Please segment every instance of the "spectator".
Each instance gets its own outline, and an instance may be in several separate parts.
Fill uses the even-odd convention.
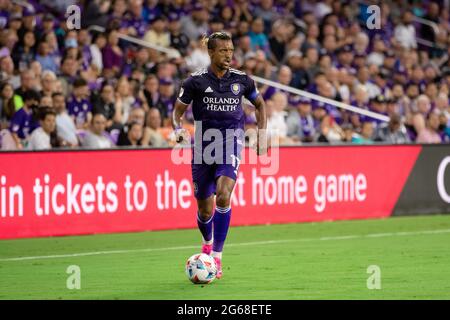
[[[208,32],[208,23],[209,15],[208,11],[204,8],[202,4],[198,2],[196,2],[193,9],[192,13],[183,17],[180,22],[181,24],[181,29],[191,41],[195,41]]]
[[[440,10],[439,5],[438,3],[430,2],[428,3],[427,4],[428,8],[427,9],[427,13],[423,18],[427,20],[431,21],[437,24],[439,23],[439,14]],[[433,43],[435,42],[435,32],[433,28],[427,24],[423,24],[421,27],[420,32],[420,37]]]
[[[42,89],[40,93],[42,96],[47,96],[51,97],[56,90],[56,84],[57,78],[54,72],[49,70],[42,72],[41,81],[41,83]]]
[[[418,134],[416,141],[418,143],[441,143],[442,141],[441,137],[438,131],[440,123],[439,117],[435,112],[434,114],[433,112],[428,114],[426,118],[426,127],[419,131]]]
[[[272,145],[291,144],[292,140],[287,136],[287,126],[286,122],[287,114],[285,110],[288,103],[286,94],[282,92],[276,92],[267,103],[267,135]]]
[[[35,58],[35,49],[36,41],[34,31],[30,30],[25,33],[22,41],[17,43],[13,51],[12,57],[15,65],[17,66],[19,71],[23,71],[29,68],[31,63]]]
[[[316,130],[314,120],[312,115],[311,100],[307,98],[303,97],[299,97],[296,103],[296,109],[291,111],[287,119],[288,132],[288,136],[297,142],[313,142],[316,134]]]
[[[50,48],[48,43],[44,41],[39,44],[37,54],[35,59],[41,64],[43,71],[47,70],[51,71],[55,73],[58,71],[59,67],[56,62],[53,56],[51,56],[50,52]]]
[[[120,115],[116,107],[116,103],[114,95],[114,89],[112,85],[106,82],[101,88],[100,95],[95,98],[93,104],[93,113],[101,113],[106,116],[107,121],[106,126],[107,130],[110,130],[114,124],[119,124],[121,119]]]
[[[413,49],[417,48],[415,28],[412,23],[413,15],[410,11],[403,12],[401,23],[395,27],[394,34],[396,42],[398,42],[400,46],[406,49]]]
[[[106,131],[106,118],[102,113],[97,113],[92,116],[91,123],[90,127],[85,136],[82,140],[82,146],[87,148],[100,149],[110,148],[114,146],[108,135]]]
[[[14,114],[11,120],[10,129],[11,134],[17,149],[23,149],[25,143],[27,139],[35,127],[33,119],[33,110],[38,108],[38,104],[40,100],[40,96],[38,92],[33,90],[27,90],[23,95],[23,106],[16,112]]]
[[[292,79],[292,74],[291,69],[287,66],[284,65],[279,68],[279,70],[277,74],[277,82],[284,85],[289,85]],[[280,91],[282,90],[277,88],[270,86],[265,89],[266,90],[262,89],[263,94],[263,98],[266,100],[270,99],[275,93]]]
[[[192,72],[198,71],[199,69],[203,69],[208,67],[210,64],[210,58],[207,49],[207,47],[202,43],[201,42],[197,43],[192,42],[191,44],[192,48],[191,52],[189,54],[186,58],[186,64],[188,69]]]
[[[189,46],[190,41],[186,34],[181,30],[180,17],[178,13],[172,12],[168,18],[168,27],[170,42],[170,47],[177,49],[183,57],[187,54],[187,50]]]
[[[57,139],[56,132],[56,115],[55,111],[50,108],[42,108],[40,111],[40,118],[39,116],[40,123],[40,127],[33,131],[29,139],[29,142],[26,149],[33,150],[39,150],[50,149],[59,146]]]
[[[428,96],[422,94],[418,98],[417,96],[416,104],[414,110],[414,111],[418,112],[424,116],[425,118],[427,115],[431,110],[431,104],[430,100]]]
[[[8,82],[0,84],[0,130],[7,128],[14,114],[18,109],[16,106],[16,102],[18,97],[14,94],[13,86]]]
[[[144,126],[145,122],[145,112],[143,108],[137,107],[132,109],[127,120],[127,121],[122,127],[119,133],[117,143],[119,145],[130,145],[131,142],[128,139],[128,135],[129,125],[134,122],[139,123],[143,126]]]
[[[373,142],[374,126],[372,122],[362,122],[361,132],[360,134],[355,136],[352,140],[353,143],[358,144],[372,144]]]
[[[339,125],[335,122],[333,118],[328,115],[326,115],[322,118],[321,122],[317,140],[318,142],[335,143],[342,141],[344,134],[342,130]]]
[[[102,51],[105,46],[106,46],[107,40],[104,34],[102,33],[98,33],[93,37],[93,42],[90,46],[90,52],[92,59],[92,64],[94,64],[98,69],[101,72],[103,68],[103,60]]]
[[[86,8],[83,10],[84,14],[82,15],[81,24],[83,28],[93,24],[101,26],[106,27],[108,20],[107,13],[111,5],[111,1],[106,0],[93,0],[95,1],[90,1],[86,3]]]
[[[272,56],[273,62],[277,64],[281,62],[284,58],[286,53],[286,46],[289,34],[288,34],[286,25],[282,19],[276,21],[273,25],[272,29],[272,33],[268,40]]]
[[[137,101],[135,95],[134,97],[131,88],[130,83],[126,77],[121,77],[118,82],[116,86],[116,112],[118,113],[115,119],[123,124],[127,123],[129,115],[133,107],[137,106]]]
[[[160,92],[159,102],[157,106],[161,113],[164,121],[171,121],[172,114],[176,98],[173,80],[169,78],[164,78],[159,81],[160,86],[159,87],[159,94]],[[164,108],[161,107],[164,106]]]
[[[18,88],[19,88],[21,82],[19,76],[15,75],[14,70],[14,63],[7,49],[2,49],[4,50],[0,50],[0,52],[3,51],[4,56],[0,56],[0,81],[10,83],[13,87],[14,90]]]
[[[151,108],[148,113],[146,121],[146,126],[144,130],[142,145],[146,145],[157,148],[165,147],[169,146],[168,140],[172,131],[170,128],[166,128],[170,130],[167,130],[161,126],[162,121],[161,116],[159,110],[155,108]]]
[[[343,134],[342,141],[345,143],[352,143],[352,142],[355,137],[353,126],[350,124],[346,124],[342,126]]]
[[[170,34],[167,30],[167,21],[163,16],[159,16],[154,18],[151,24],[151,28],[145,33],[144,40],[156,45],[163,47],[169,47],[170,43]]]
[[[144,36],[146,29],[146,23],[144,19],[143,10],[143,0],[128,0],[128,6],[127,11],[122,19],[125,18],[127,27],[128,35],[133,36],[140,38]]]
[[[118,33],[116,30],[111,30],[107,35],[107,42],[106,46],[102,50],[102,57],[105,76],[107,78],[111,78],[119,75],[124,62],[124,59],[122,50],[117,43],[119,42]]]
[[[371,99],[375,97],[380,93],[380,89],[371,81],[370,80],[370,75],[369,70],[366,66],[359,68],[357,72],[357,79],[356,84],[362,85],[366,87],[369,99]]]
[[[75,80],[73,84],[73,94],[67,101],[67,107],[69,115],[74,119],[77,128],[82,129],[86,129],[89,124],[92,117],[92,106],[89,100],[90,95],[89,90],[87,83],[84,79],[80,78]]]
[[[131,63],[127,63],[124,67],[122,72],[123,74],[128,76],[129,77],[131,76],[133,72],[138,71],[136,70],[141,71],[144,75],[148,74],[152,72],[153,65],[149,62],[149,55],[148,48],[144,47],[142,47],[137,50],[135,57]]]
[[[36,88],[36,78],[35,74],[32,70],[28,69],[23,71],[22,71],[20,75],[20,86],[19,88],[15,90],[15,95],[16,94],[22,98],[25,92],[31,90],[35,90]],[[19,100],[19,107],[21,106],[23,102]]]
[[[62,92],[65,97],[72,95],[73,83],[77,77],[78,67],[78,63],[76,59],[72,57],[67,56],[62,59],[61,66],[60,75],[57,80],[61,83]]]
[[[149,74],[146,78],[144,82],[144,88],[143,92],[146,99],[147,103],[150,108],[155,107],[159,100],[160,95],[159,92],[159,81],[157,77],[153,74]]]
[[[42,107],[49,108],[53,108],[53,104],[52,97],[50,96],[42,96],[41,94],[41,98],[39,102],[39,108],[44,108]]]
[[[38,29],[36,33],[38,39],[43,39],[44,41],[48,41],[47,40],[46,34],[47,35],[54,32],[55,22],[57,21],[53,14],[49,13],[45,13],[42,18],[42,20],[41,25],[36,28]]]
[[[143,127],[142,123],[138,122],[132,122],[128,124],[127,125],[127,139],[122,140],[118,142],[117,146],[141,146],[142,144],[143,132]]]
[[[53,103],[53,107],[56,113],[56,125],[57,135],[60,140],[65,141],[65,144],[72,147],[75,147],[79,145],[79,141],[77,135],[77,129],[74,121],[72,117],[68,113],[66,107],[66,103],[64,97],[61,93],[54,93],[52,96]]]
[[[304,62],[302,58],[302,53],[298,50],[290,50],[286,56],[286,60],[287,66],[291,68],[292,73],[292,77],[290,85],[296,88],[304,90],[309,86],[310,82],[309,75],[304,66]]]
[[[253,51],[257,50],[261,50],[265,53],[266,57],[270,57],[270,49],[269,42],[267,37],[264,33],[264,23],[262,19],[261,18],[257,18],[253,20],[251,27],[251,31],[249,32],[250,42]]]
[[[411,142],[406,130],[406,129],[402,123],[401,118],[398,114],[393,114],[390,118],[389,124],[384,124],[379,127],[376,131],[376,135],[375,141],[381,141],[386,143],[395,144],[402,144]]]

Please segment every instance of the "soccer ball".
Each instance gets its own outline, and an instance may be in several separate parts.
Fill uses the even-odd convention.
[[[216,277],[217,270],[216,265],[214,259],[210,256],[204,253],[200,253],[191,256],[186,263],[185,271],[187,276],[189,280],[195,284],[207,284],[212,282]]]

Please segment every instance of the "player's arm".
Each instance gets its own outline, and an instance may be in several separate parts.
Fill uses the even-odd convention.
[[[177,99],[175,103],[174,110],[172,114],[172,122],[174,130],[182,128],[182,119],[181,119],[185,112],[188,106]]]
[[[256,109],[256,116],[258,129],[257,140],[257,155],[264,155],[267,151],[267,125],[266,108],[265,101],[259,93],[253,103]]]
[[[172,115],[172,124],[175,132],[176,142],[178,143],[182,142],[185,138],[185,134],[184,131],[185,131],[182,127],[182,118],[188,106],[182,102],[178,99],[177,99],[175,103],[174,109]]]
[[[175,103],[173,112],[172,113],[172,124],[175,131],[176,141],[178,143],[182,142],[186,138],[188,138],[185,131],[182,127],[182,118],[187,109],[189,104],[192,102],[194,94],[194,86],[192,77],[190,77],[184,81],[182,85],[177,99]]]

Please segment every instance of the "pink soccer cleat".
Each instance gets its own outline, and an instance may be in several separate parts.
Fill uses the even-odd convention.
[[[214,262],[215,260],[217,270],[216,277],[218,279],[220,279],[222,276],[222,270],[221,259],[220,259],[216,257],[214,257]]]
[[[212,250],[212,244],[203,244],[202,247],[201,252],[205,254],[210,255]]]

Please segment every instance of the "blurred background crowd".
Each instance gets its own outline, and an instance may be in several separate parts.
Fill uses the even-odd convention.
[[[95,0],[91,1],[57,0],[26,1],[0,0],[0,142],[2,150],[63,148],[110,148],[116,146],[136,146],[165,147],[174,145],[171,115],[181,81],[192,72],[210,65],[209,56],[201,40],[205,34],[225,30],[232,35],[235,48],[233,67],[276,82],[388,116],[391,121],[385,122],[268,86],[258,86],[267,106],[269,136],[274,143],[287,144],[329,143],[450,143],[450,8],[448,0],[374,1],[256,0],[252,1],[234,0]],[[80,28],[71,30],[65,15],[67,8],[75,3],[81,10]],[[132,37],[160,47],[177,49],[176,53],[166,53],[126,40],[124,36]],[[246,126],[253,129],[256,125],[254,107],[245,103]],[[189,109],[183,122],[193,135],[193,117]],[[380,16],[375,21],[366,8],[374,4],[380,8]]]

